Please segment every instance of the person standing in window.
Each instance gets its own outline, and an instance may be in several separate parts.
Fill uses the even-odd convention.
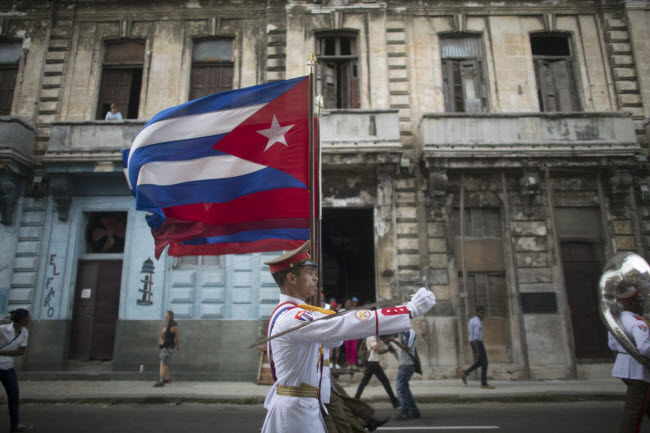
[[[486,389],[494,389],[494,386],[487,384],[487,375],[488,363],[487,354],[483,342],[483,330],[482,321],[485,315],[485,310],[482,306],[478,306],[476,310],[477,314],[470,319],[468,326],[468,336],[474,358],[474,364],[465,370],[460,370],[459,373],[464,384],[467,384],[467,375],[479,367],[481,367],[481,388]]]
[[[174,320],[174,311],[168,310],[165,314],[166,325],[161,331],[159,340],[160,360],[159,381],[154,384],[154,387],[161,387],[170,382],[169,362],[174,350],[180,351],[180,341],[178,324]]]
[[[123,119],[122,115],[120,111],[119,112],[117,106],[115,103],[111,103],[110,107],[110,111],[106,112],[105,120],[110,121],[119,121],[123,120]]]
[[[19,409],[19,389],[17,377],[14,366],[14,359],[15,357],[24,355],[27,347],[28,335],[27,327],[30,321],[30,314],[26,309],[19,309],[10,312],[10,315],[12,323],[0,326],[0,380],[6,392],[7,396],[11,427],[9,432],[22,432],[30,429],[34,425],[26,425],[20,424]]]

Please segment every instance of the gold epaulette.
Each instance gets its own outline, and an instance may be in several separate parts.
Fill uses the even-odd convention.
[[[336,314],[337,313],[333,310],[326,309],[306,304],[301,304],[297,307],[307,310],[319,312],[328,315]]]

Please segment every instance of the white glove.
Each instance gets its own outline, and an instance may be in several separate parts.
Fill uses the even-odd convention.
[[[428,288],[422,287],[416,293],[406,305],[406,308],[410,311],[412,318],[418,317],[424,315],[428,311],[435,305],[436,301],[435,295]]]

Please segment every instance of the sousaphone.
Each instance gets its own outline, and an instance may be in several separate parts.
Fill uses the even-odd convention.
[[[631,336],[626,333],[620,320],[623,309],[618,300],[632,295],[637,289],[647,300],[650,283],[650,265],[639,255],[629,252],[623,252],[615,255],[607,264],[599,282],[599,301],[601,317],[608,330],[628,353],[644,366],[650,369],[650,359],[641,354],[637,349]]]

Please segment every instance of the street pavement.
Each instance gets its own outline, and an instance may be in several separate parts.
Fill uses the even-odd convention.
[[[26,380],[21,378],[19,372],[19,381],[21,400],[26,403],[70,402],[93,403],[125,403],[214,402],[248,404],[260,404],[271,387],[250,382],[204,381],[174,381],[160,388],[153,388],[153,380]],[[479,381],[470,380],[468,385],[463,385],[460,379],[430,380],[411,380],[411,389],[416,399],[421,402],[445,402],[498,401],[511,402],[524,401],[624,400],[625,385],[619,379],[608,379],[562,380],[496,380],[489,382],[495,386],[494,390],[481,389]],[[383,387],[374,379],[364,390],[362,398],[368,401],[389,403]],[[359,382],[342,379],[342,383],[351,396],[355,394]]]

